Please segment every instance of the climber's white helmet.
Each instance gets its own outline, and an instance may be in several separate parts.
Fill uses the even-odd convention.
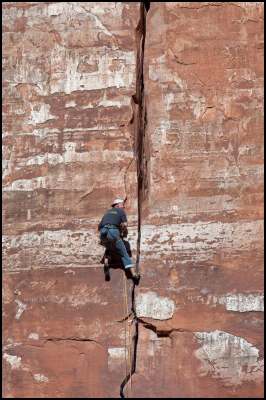
[[[113,202],[111,206],[114,207],[115,205],[120,203],[124,203],[124,200],[120,198],[116,198]]]

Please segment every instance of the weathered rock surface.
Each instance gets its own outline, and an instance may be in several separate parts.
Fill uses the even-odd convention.
[[[8,397],[119,397],[120,385],[125,376],[125,323],[120,322],[127,314],[124,304],[124,284],[123,271],[117,270],[111,271],[111,282],[105,282],[100,259],[104,249],[98,245],[97,225],[105,209],[109,207],[114,197],[128,195],[127,210],[130,223],[130,240],[133,254],[136,248],[137,202],[137,185],[133,138],[131,97],[135,94],[136,78],[136,58],[135,31],[139,18],[139,3],[39,2],[7,3],[3,4],[4,65],[4,121],[3,144],[4,162],[3,181],[4,223],[3,248],[4,264],[4,394]],[[128,309],[131,309],[131,286],[128,282]]]
[[[124,286],[122,272],[118,270],[112,271],[112,284],[104,281],[102,272],[97,268],[59,268],[29,271],[5,275],[4,284],[4,358],[7,364],[5,368],[4,390],[7,396],[16,398],[57,397],[119,397],[120,385],[125,372],[125,327],[122,321],[126,314],[123,302]],[[130,303],[130,293],[128,293]]]
[[[142,279],[136,295],[136,313],[150,333],[141,328],[138,350],[138,368],[134,380],[135,396],[140,397],[261,397],[263,392],[262,380],[263,348],[263,147],[262,123],[263,77],[262,49],[263,37],[262,3],[214,3],[168,2],[152,3],[146,19],[145,67],[144,72],[146,115],[145,142],[147,167],[144,172],[146,185],[143,190],[143,209],[141,221],[141,263]]]
[[[39,2],[5,2],[3,6],[3,66],[4,82],[3,166],[4,352],[4,373],[3,388],[5,397],[120,397],[120,386],[130,369],[125,364],[125,356],[136,356],[136,372],[124,388],[124,395],[131,397],[263,397],[263,266],[263,130],[262,126],[263,74],[263,3],[175,2],[155,2],[140,8],[139,3]],[[125,332],[127,312],[124,302],[124,278],[121,269],[111,270],[111,282],[105,282],[100,260],[103,250],[98,244],[97,225],[104,211],[116,195],[128,196],[129,239],[135,258],[137,254],[138,224],[141,230],[140,257],[141,282],[132,292],[132,284],[127,282],[128,310],[135,309],[138,335],[125,353]]]
[[[106,3],[71,3],[7,3],[4,7],[4,90],[5,96],[4,119],[4,192],[6,231],[15,237],[12,242],[13,256],[8,258],[12,268],[23,268],[20,255],[16,258],[24,232],[35,234],[29,241],[38,240],[44,244],[50,240],[68,242],[68,249],[79,236],[88,243],[94,233],[89,226],[94,227],[102,211],[116,194],[129,195],[129,209],[134,216],[136,207],[134,162],[130,122],[132,116],[131,97],[135,91],[135,53],[134,30],[139,18],[138,4]],[[38,266],[44,262],[40,259],[35,259]],[[86,263],[96,261],[90,260],[86,252]],[[67,260],[62,259],[62,265],[66,264]],[[127,177],[126,186],[124,178],[125,173]],[[77,231],[85,228],[85,232]],[[58,238],[61,230],[62,238]],[[74,230],[78,234],[73,237]],[[77,257],[77,263],[82,261]]]

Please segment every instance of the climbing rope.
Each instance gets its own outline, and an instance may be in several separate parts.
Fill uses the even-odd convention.
[[[124,332],[125,350],[125,376],[126,378],[128,374],[128,370],[127,368],[128,364],[127,357],[127,320],[125,320],[125,328]],[[126,299],[127,295],[126,288],[126,283],[124,278],[124,315],[128,315],[127,308],[127,303]]]
[[[131,364],[131,327],[128,325],[133,321],[129,320],[125,320],[125,353],[126,377],[128,376],[128,359],[129,361],[129,371],[130,391],[130,397],[132,397],[132,385]],[[125,315],[129,315],[128,303],[127,288],[127,279],[125,273],[124,275],[124,295]],[[127,336],[129,340],[127,344],[127,338]]]
[[[124,337],[125,345],[125,377],[129,376],[130,390],[130,392],[128,388],[125,388],[125,393],[127,390],[127,394],[130,394],[130,396],[124,396],[127,397],[132,397],[132,366],[131,351],[132,337],[131,330],[131,326],[130,326],[133,321],[134,320],[130,319],[132,312],[133,311],[129,312],[128,301],[127,284],[127,280],[125,272],[124,275],[124,314],[125,316],[120,322],[124,321],[125,323]],[[104,268],[98,264],[94,265],[92,265],[88,267],[95,268]],[[128,372],[129,369],[129,373]]]

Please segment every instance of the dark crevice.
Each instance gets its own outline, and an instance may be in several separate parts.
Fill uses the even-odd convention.
[[[146,12],[148,12],[150,8],[150,2],[149,1],[145,1],[143,2]]]
[[[148,153],[148,149],[146,133],[147,119],[145,95],[144,74],[144,58],[146,29],[146,19],[147,11],[149,8],[149,2],[142,2],[140,5],[140,17],[138,25],[136,29],[137,58],[136,65],[136,93],[132,97],[134,105],[134,150],[136,158],[137,169],[138,201],[138,228],[137,251],[137,258],[136,262],[138,271],[139,269],[140,250],[141,230],[141,223],[143,206],[143,202],[147,199],[149,183],[147,167],[149,154]]]
[[[147,143],[147,138],[145,137],[147,121],[144,87],[144,57],[146,30],[146,16],[150,6],[150,2],[145,1],[140,3],[140,16],[136,31],[136,44],[137,48],[136,63],[136,92],[132,97],[131,105],[132,103],[133,114],[130,123],[133,124],[134,130],[134,151],[137,167],[137,180],[138,202],[138,230],[137,245],[136,268],[139,273],[141,230],[141,221],[143,202],[147,197],[148,191],[148,179],[147,166],[148,162]],[[125,387],[136,370],[139,327],[138,325],[139,321],[136,315],[135,302],[135,294],[136,282],[133,281],[132,285],[131,300],[131,314],[133,315],[133,319],[131,328],[133,333],[132,338],[132,352],[131,350],[132,357],[130,361],[130,373],[125,377],[120,386],[120,394],[121,398],[125,398],[124,389]]]
[[[87,338],[70,337],[62,338],[56,337],[52,337],[50,338],[44,338],[45,342],[51,342],[66,341],[70,341],[87,342],[91,342],[95,343],[99,345],[101,345],[100,343],[95,340]]]
[[[129,319],[132,315],[132,310],[130,313],[120,320],[115,321],[118,322],[120,323],[125,321]]]
[[[65,337],[67,338],[61,337],[51,337],[47,338],[41,338],[41,340],[44,340],[44,344],[46,344],[48,342],[56,343],[57,342],[88,342],[93,343],[103,348],[104,348],[104,346],[96,340],[88,338],[70,337]]]
[[[187,332],[192,332],[191,330],[180,328],[162,329],[159,328],[149,322],[147,322],[138,317],[137,318],[138,322],[142,324],[145,328],[153,331],[159,337],[171,337],[171,334],[174,332],[180,332],[178,333]]]

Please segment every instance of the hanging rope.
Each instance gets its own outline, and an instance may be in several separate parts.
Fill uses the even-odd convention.
[[[125,353],[126,375],[127,378],[128,374],[128,359],[129,361],[129,371],[130,391],[130,397],[132,397],[132,381],[131,366],[132,362],[131,357],[131,327],[128,325],[131,324],[132,320],[125,320]],[[127,288],[127,279],[125,273],[124,275],[124,293],[125,315],[129,315],[128,303]],[[127,341],[127,336],[129,340]]]
[[[124,340],[125,342],[125,377],[127,377],[128,373],[127,364],[128,366],[127,355],[127,320],[125,320]],[[127,304],[127,293],[125,277],[124,275],[124,315],[128,315]],[[126,394],[125,392],[125,397],[127,397]],[[125,391],[126,393],[126,389],[125,387]]]

